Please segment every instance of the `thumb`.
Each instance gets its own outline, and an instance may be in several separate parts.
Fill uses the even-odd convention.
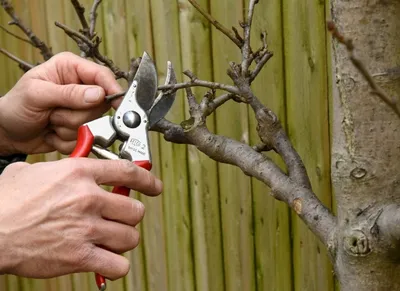
[[[37,96],[35,99],[35,105],[41,108],[63,107],[73,109],[87,109],[98,105],[104,101],[105,95],[104,89],[99,86],[91,85],[71,84],[61,85],[45,81],[40,81],[40,83],[36,85],[35,92]]]

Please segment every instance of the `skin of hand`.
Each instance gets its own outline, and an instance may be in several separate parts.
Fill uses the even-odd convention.
[[[84,123],[99,117],[109,110],[112,106],[116,106],[120,100],[111,104],[104,101],[106,95],[118,93],[122,91],[112,72],[107,68],[68,52],[64,52],[56,55],[46,62],[33,68],[23,75],[13,88],[4,96],[0,100],[0,155],[19,153],[32,154],[50,152],[56,150],[64,154],[70,154],[76,145],[77,131],[78,127]]]
[[[135,227],[144,216],[144,207],[142,203],[125,196],[111,193],[103,189],[100,185],[112,185],[125,186],[148,195],[158,195],[162,189],[162,183],[149,172],[124,159],[115,161],[81,158],[69,158],[58,161],[30,164],[20,162],[8,166],[0,177],[1,192],[0,199],[0,273],[9,274],[32,278],[50,278],[66,274],[84,272],[96,272],[111,280],[125,276],[129,270],[129,261],[120,254],[136,247],[139,241],[139,234]]]

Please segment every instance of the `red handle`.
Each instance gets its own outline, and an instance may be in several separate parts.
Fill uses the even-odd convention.
[[[79,127],[78,131],[77,142],[76,146],[74,150],[71,154],[70,157],[87,157],[90,153],[94,140],[94,137],[92,133],[87,125],[84,125]]]
[[[98,289],[102,291],[106,290],[106,282],[105,277],[96,273],[95,275],[96,283],[98,287]],[[112,193],[118,194],[126,196],[129,196],[130,192],[130,188],[129,188],[122,186],[115,186],[112,191]],[[152,167],[152,164],[148,161],[135,161],[134,163],[138,166],[146,169],[150,171]]]

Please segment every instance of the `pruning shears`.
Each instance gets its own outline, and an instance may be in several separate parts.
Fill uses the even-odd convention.
[[[151,154],[149,145],[148,130],[168,113],[174,102],[176,93],[172,92],[161,93],[156,97],[158,89],[157,73],[155,65],[149,55],[145,52],[132,82],[120,105],[116,110],[113,116],[107,115],[86,123],[79,127],[76,147],[69,157],[87,157],[91,152],[100,158],[111,159],[127,159],[133,162],[137,165],[148,170],[152,168]],[[170,61],[168,63],[165,85],[176,83],[176,77]],[[100,291],[106,290],[106,279],[100,274],[95,274],[96,283]],[[111,192],[114,193],[129,196],[130,189],[123,186],[115,186]],[[122,143],[119,149],[119,154],[116,154],[106,149],[119,139]]]

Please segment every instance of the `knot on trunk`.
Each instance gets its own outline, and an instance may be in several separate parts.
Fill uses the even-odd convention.
[[[257,129],[258,134],[260,138],[269,150],[273,149],[276,135],[279,130],[281,129],[281,125],[276,115],[270,110],[266,108],[263,108],[256,111],[256,118],[258,122]]]
[[[370,253],[371,251],[369,244],[369,241],[366,235],[360,230],[353,230],[348,233],[348,234],[344,236],[344,248],[346,252],[350,255],[355,256],[364,256]]]

